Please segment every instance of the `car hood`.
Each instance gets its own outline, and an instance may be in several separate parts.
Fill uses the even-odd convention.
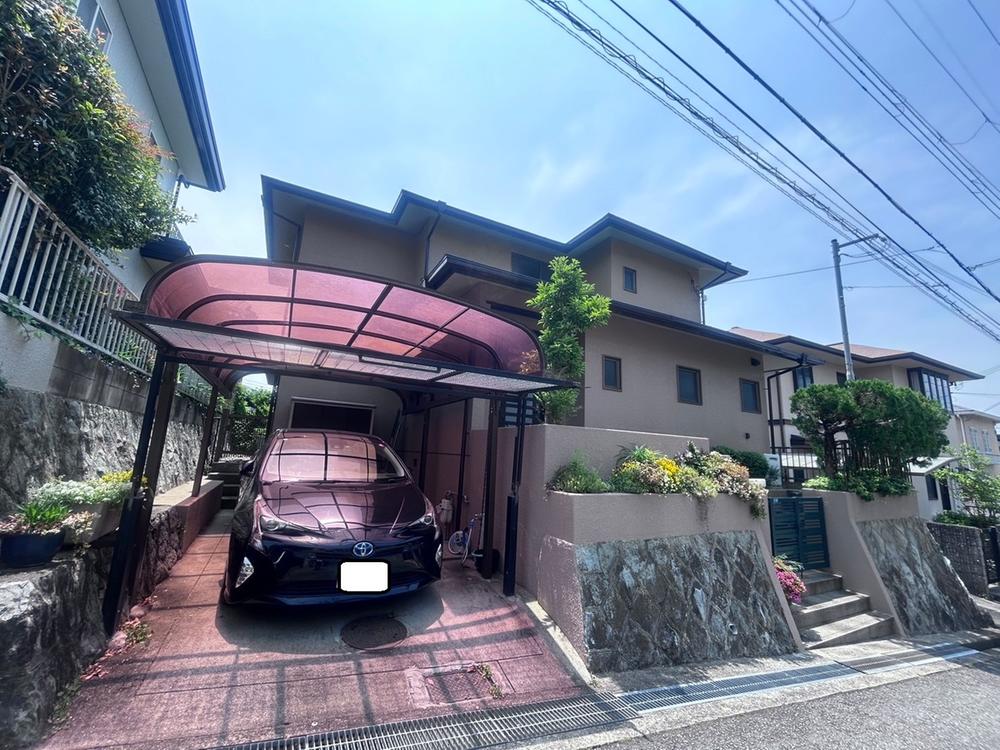
[[[428,511],[424,495],[409,481],[365,484],[278,482],[261,484],[261,496],[273,514],[290,523],[323,532],[382,529],[391,533],[421,518]]]

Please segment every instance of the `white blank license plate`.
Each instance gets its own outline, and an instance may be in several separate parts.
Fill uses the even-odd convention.
[[[339,574],[340,580],[339,587],[341,591],[353,593],[381,593],[389,590],[389,563],[385,561],[345,561],[340,564]]]

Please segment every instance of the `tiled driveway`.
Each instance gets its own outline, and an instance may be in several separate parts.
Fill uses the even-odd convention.
[[[200,748],[235,742],[295,735],[575,695],[584,690],[553,655],[521,603],[503,598],[474,572],[450,563],[443,580],[421,592],[386,603],[345,609],[298,610],[218,608],[219,581],[225,562],[227,514],[221,513],[157,589],[155,605],[145,619],[153,631],[150,641],[104,661],[73,701],[69,717],[41,747],[49,749],[88,748]],[[405,624],[410,636],[393,648],[374,651],[355,651],[340,640],[342,626],[360,616],[389,613]],[[465,671],[470,663],[488,664],[503,697],[491,697],[481,675]]]

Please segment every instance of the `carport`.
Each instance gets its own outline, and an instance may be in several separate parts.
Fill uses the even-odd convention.
[[[148,283],[140,300],[119,313],[120,319],[154,342],[157,350],[133,466],[132,494],[123,509],[103,607],[105,626],[110,634],[116,627],[134,581],[149,524],[179,364],[189,364],[213,386],[195,477],[195,493],[201,482],[218,395],[229,395],[239,378],[252,371],[447,395],[454,399],[481,398],[491,400],[485,483],[491,488],[496,479],[495,460],[498,400],[517,399],[516,436],[507,506],[503,564],[503,592],[509,596],[515,592],[518,498],[523,452],[526,399],[531,393],[574,385],[544,377],[544,359],[536,338],[526,328],[490,312],[429,291],[387,279],[313,266],[234,257],[200,256],[167,267]],[[484,506],[484,537],[492,539],[493,491],[489,490]],[[483,577],[492,575],[492,554],[483,560]]]

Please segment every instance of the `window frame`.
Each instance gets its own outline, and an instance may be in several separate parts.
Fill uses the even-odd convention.
[[[621,358],[608,355],[602,355],[602,389],[614,392],[622,392],[622,362]],[[614,361],[617,378],[617,387],[608,385],[607,378],[607,364]]]
[[[532,256],[512,251],[511,254],[511,272],[534,279],[541,280],[545,280],[547,267],[545,262]],[[522,270],[518,270],[515,265],[519,262],[526,262],[533,264],[537,264],[537,273],[526,273]]]
[[[907,369],[907,380],[909,387],[938,404],[950,414],[954,413],[950,379],[944,374],[940,372],[921,367]]]
[[[800,365],[792,370],[793,382],[793,392],[809,386],[815,384],[815,377],[812,365]],[[800,373],[804,373],[808,371],[809,382],[806,384],[800,384]]]
[[[76,14],[84,27],[88,35],[92,37],[99,45],[104,53],[107,54],[109,50],[114,37],[114,33],[100,0],[96,0],[94,6],[94,10],[90,19],[85,19],[79,15],[80,7],[80,2],[78,1],[76,7]],[[107,31],[103,41],[94,36],[94,32],[97,27],[98,18],[102,18]]]
[[[762,414],[761,391],[760,382],[756,380],[744,378],[739,378],[741,412],[756,414]],[[748,409],[744,397],[744,385],[749,385],[753,387],[754,398],[756,403],[756,408]]]
[[[637,294],[637,270],[627,266],[623,266],[623,291],[634,294]],[[631,277],[632,284],[630,289],[629,287],[628,280]]]
[[[700,369],[677,365],[676,370],[677,397],[678,403],[701,406],[704,402],[702,382],[702,377]],[[697,393],[697,401],[688,400],[682,397],[681,386],[681,374],[694,374]]]

